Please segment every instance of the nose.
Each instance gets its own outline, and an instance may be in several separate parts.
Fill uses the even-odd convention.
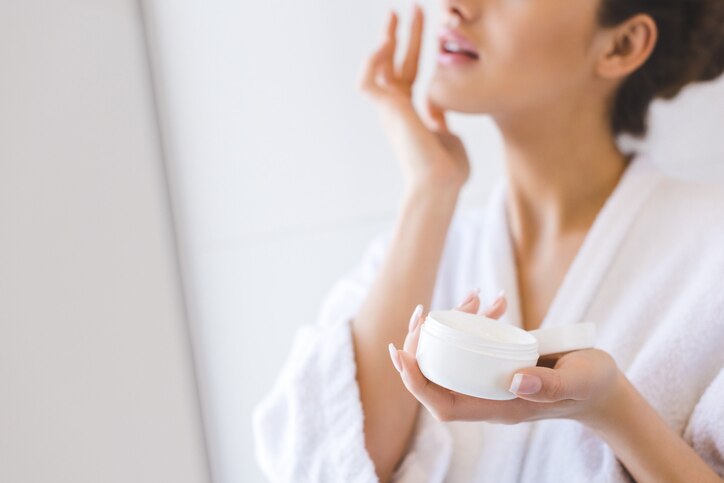
[[[443,16],[445,25],[451,28],[455,28],[462,23],[471,23],[475,18],[478,13],[479,7],[476,6],[474,1],[466,0],[443,0],[442,3],[445,14]]]

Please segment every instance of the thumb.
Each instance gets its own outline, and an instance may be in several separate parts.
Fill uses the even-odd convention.
[[[439,107],[428,97],[426,97],[423,105],[422,116],[428,127],[431,130],[442,133],[448,133],[450,132],[448,127],[444,110]]]
[[[521,398],[531,401],[540,402],[554,402],[566,399],[581,399],[575,395],[575,382],[565,370],[561,369],[553,369],[539,366],[521,369],[515,373],[511,381],[509,391]]]

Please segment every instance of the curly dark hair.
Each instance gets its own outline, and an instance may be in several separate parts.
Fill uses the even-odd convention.
[[[724,0],[601,0],[598,13],[598,22],[603,27],[615,27],[637,14],[648,14],[657,25],[658,35],[655,47],[646,62],[624,80],[615,94],[610,113],[614,136],[625,132],[640,138],[647,133],[647,116],[650,103],[656,98],[670,99],[677,95],[683,87],[692,82],[710,81],[720,76],[724,70]]]

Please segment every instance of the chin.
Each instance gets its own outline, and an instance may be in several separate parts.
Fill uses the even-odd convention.
[[[481,114],[487,112],[480,104],[479,100],[471,95],[472,90],[469,86],[463,85],[459,82],[453,82],[453,79],[441,78],[436,75],[432,80],[428,89],[428,96],[433,103],[448,111],[472,114]]]

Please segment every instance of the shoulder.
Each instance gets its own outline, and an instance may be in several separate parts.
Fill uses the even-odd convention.
[[[689,231],[702,237],[702,241],[716,237],[720,242],[724,241],[719,237],[724,236],[724,181],[688,180],[662,174],[659,184],[653,194],[649,208],[650,212],[659,219],[662,224],[668,224],[680,229]]]
[[[721,292],[721,278],[724,273],[724,205],[724,181],[697,181],[662,175],[660,180],[641,215],[637,219],[634,239],[638,240],[640,246],[644,251],[641,256],[658,258],[658,265],[676,268],[679,278],[697,279],[717,285],[716,290]]]
[[[686,179],[662,172],[660,176],[660,182],[655,194],[663,199],[670,199],[679,203],[692,204],[696,204],[702,207],[721,212],[724,208],[724,180]]]

